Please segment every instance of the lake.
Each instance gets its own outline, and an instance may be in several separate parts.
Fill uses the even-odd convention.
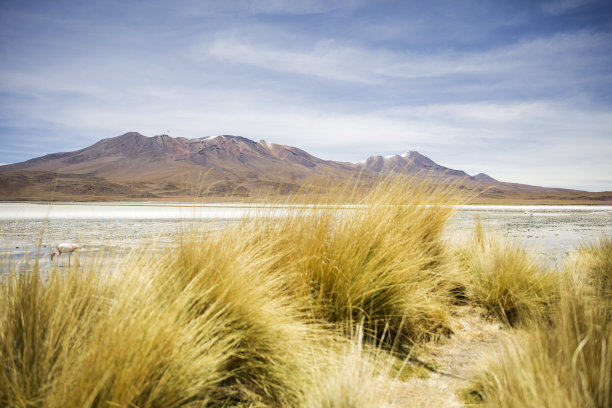
[[[144,243],[150,243],[153,239],[159,248],[171,248],[179,232],[196,226],[208,229],[219,229],[228,223],[247,217],[282,215],[296,206],[234,203],[211,204],[135,202],[97,203],[58,203],[50,204],[0,202],[0,255],[16,260],[25,257],[32,260],[38,256],[44,265],[50,263],[49,254],[58,243],[66,241],[81,243],[83,247],[79,255],[81,262],[89,257],[110,254],[115,259]],[[478,217],[485,226],[517,239],[546,257],[549,262],[556,262],[578,244],[595,240],[602,234],[612,235],[612,206],[459,206],[457,212],[448,223],[446,234],[448,241],[457,241],[471,232]]]

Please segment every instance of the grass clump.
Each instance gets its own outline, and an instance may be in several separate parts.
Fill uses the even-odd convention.
[[[490,357],[487,364],[475,378],[475,387],[488,407],[608,407],[612,404],[612,338],[611,305],[608,296],[606,276],[610,276],[610,264],[606,262],[612,257],[611,247],[607,239],[601,239],[599,245],[583,246],[563,273],[572,277],[569,282],[580,282],[577,287],[565,286],[561,293],[559,304],[550,324],[543,323],[518,336],[511,337],[495,355]],[[580,275],[585,279],[575,279]]]
[[[447,188],[437,188],[426,183],[398,178],[377,188],[368,196],[354,206],[337,211],[325,206],[317,206],[304,212],[295,212],[284,217],[272,219],[262,228],[259,224],[252,240],[258,247],[260,242],[270,242],[273,236],[275,244],[267,248],[280,257],[272,272],[283,276],[290,291],[304,299],[315,317],[335,327],[351,327],[353,331],[356,324],[363,321],[365,333],[390,344],[396,340],[401,344],[409,344],[446,333],[449,329],[448,318],[449,289],[447,283],[447,253],[441,238],[443,227],[455,209],[449,206],[423,204],[452,201],[452,191]]]
[[[244,252],[230,229],[216,236],[188,233],[173,252],[156,258],[145,252],[133,258],[114,274],[75,268],[65,272],[55,271],[46,278],[35,270],[30,273],[12,273],[4,276],[0,301],[0,406],[31,407],[106,407],[110,406],[135,407],[384,407],[388,396],[383,391],[390,372],[365,345],[361,329],[348,340],[332,331],[324,330],[295,306],[275,277],[257,271],[271,259]]]
[[[609,346],[612,339],[612,325],[605,309],[583,298],[561,300],[560,314],[552,327],[539,327],[522,336],[507,340],[499,351],[489,358],[488,365],[475,377],[476,388],[488,407],[609,407],[611,402],[612,350]]]
[[[225,322],[221,337],[234,339],[232,350],[226,357],[225,363],[226,377],[221,384],[221,389],[228,400],[278,406],[296,406],[302,398],[311,376],[309,364],[314,364],[313,353],[315,346],[322,347],[322,341],[327,336],[305,317],[298,309],[295,301],[283,292],[281,282],[273,275],[262,273],[269,264],[274,262],[275,257],[246,244],[247,240],[234,229],[229,229],[216,236],[196,234],[184,237],[176,253],[165,257],[154,278],[163,289],[159,294],[163,303],[168,293],[176,293],[175,297],[187,302],[181,309],[186,310],[197,320],[201,314],[214,310]]]
[[[106,301],[112,294],[113,289],[104,275],[97,275],[76,273],[72,270],[65,273],[53,271],[43,283],[38,266],[32,271],[13,271],[2,276],[0,293],[0,406],[49,406],[47,397],[61,384],[71,367],[66,364],[85,347],[85,339],[90,337],[94,329],[94,325],[90,318],[105,312],[108,306]]]
[[[479,222],[473,237],[458,253],[459,268],[464,272],[465,294],[470,301],[486,308],[491,315],[511,325],[541,318],[548,316],[558,296],[559,280],[558,274],[551,273],[533,253],[521,246],[519,242],[506,239],[498,235],[484,232]]]
[[[68,272],[55,271],[46,279],[35,270],[30,273],[14,273],[4,278],[0,303],[0,405],[46,407],[85,406],[91,407],[122,406],[154,407],[201,406],[211,407],[234,406],[299,406],[311,382],[311,364],[316,364],[312,349],[324,336],[300,318],[300,314],[281,293],[277,293],[274,282],[257,273],[257,265],[250,264],[251,257],[231,252],[231,246],[219,247],[219,242],[207,243],[193,239],[182,242],[176,250],[158,258],[132,259],[115,274],[74,269]]]
[[[583,282],[589,286],[594,292],[595,296],[610,305],[612,305],[612,237],[608,236],[602,236],[597,243],[585,244],[580,247],[578,251],[577,264],[573,268],[583,272]]]

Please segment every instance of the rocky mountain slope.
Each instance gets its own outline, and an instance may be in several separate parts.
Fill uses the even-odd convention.
[[[277,171],[284,171],[283,176],[296,179],[318,172],[344,171],[353,168],[349,165],[319,159],[297,148],[269,143],[265,141],[255,142],[243,137],[226,135],[193,139],[175,138],[165,135],[147,137],[135,132],[131,132],[120,136],[101,140],[93,145],[73,152],[57,153],[2,167],[1,170],[49,171],[70,174],[88,174],[118,180],[176,180],[182,176],[193,177],[195,172],[211,170],[216,173],[246,177],[261,177]]]

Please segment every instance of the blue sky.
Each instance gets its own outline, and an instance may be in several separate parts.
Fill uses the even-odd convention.
[[[124,0],[55,1],[1,0],[0,13],[0,163],[12,163],[53,152],[77,150],[102,139],[136,130],[148,136],[169,132],[171,136],[195,137],[232,134],[300,147],[324,159],[360,161],[371,155],[392,155],[415,149],[442,165],[475,174],[483,171],[499,180],[597,191],[612,190],[612,3],[607,0],[494,1],[282,0],[220,1],[146,1]]]

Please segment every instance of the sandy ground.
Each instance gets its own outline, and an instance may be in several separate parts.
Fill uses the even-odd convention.
[[[445,407],[449,408],[465,406],[459,395],[460,391],[468,387],[470,378],[482,357],[486,355],[499,344],[504,334],[499,323],[494,323],[484,318],[484,312],[470,307],[460,307],[453,321],[453,335],[449,338],[436,344],[430,344],[426,346],[424,355],[420,358],[428,363],[433,364],[438,372],[432,372],[424,379],[414,377],[404,381],[395,381],[391,389],[391,404],[395,407],[409,407],[426,408]]]

